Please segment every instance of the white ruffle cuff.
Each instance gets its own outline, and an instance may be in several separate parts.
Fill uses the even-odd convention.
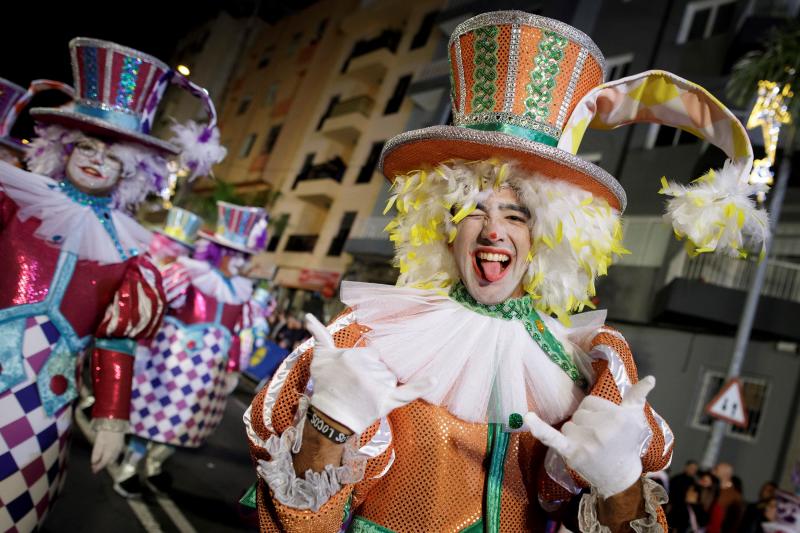
[[[657,509],[668,500],[665,489],[658,483],[648,478],[642,478],[642,488],[647,516],[636,519],[630,522],[631,529],[638,533],[664,533],[658,519]],[[579,506],[578,520],[580,531],[584,533],[611,533],[610,528],[600,523],[597,514],[597,504],[600,496],[593,486],[590,493],[582,496]]]
[[[353,435],[345,442],[342,466],[326,465],[322,472],[315,472],[309,469],[305,472],[304,477],[298,477],[295,473],[292,456],[301,450],[303,429],[308,405],[308,397],[302,397],[297,412],[295,425],[286,429],[280,436],[272,434],[266,443],[266,449],[271,458],[269,461],[259,460],[257,468],[258,475],[267,483],[275,499],[282,504],[295,509],[317,512],[329,499],[346,485],[356,483],[363,480],[367,457],[357,451],[358,435]]]

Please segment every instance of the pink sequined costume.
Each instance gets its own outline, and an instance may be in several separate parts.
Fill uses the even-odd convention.
[[[63,483],[68,439],[83,354],[94,339],[91,363],[95,402],[92,414],[98,427],[125,427],[128,419],[135,340],[154,334],[166,307],[159,271],[140,253],[146,249],[150,234],[129,217],[110,206],[106,198],[84,195],[65,182],[56,181],[0,162],[0,368],[0,530],[30,531],[40,524]]]

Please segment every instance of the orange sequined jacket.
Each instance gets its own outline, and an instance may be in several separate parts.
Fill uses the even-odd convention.
[[[435,532],[483,531],[483,522],[491,512],[487,507],[488,482],[491,477],[499,488],[499,531],[545,531],[548,516],[542,507],[551,508],[575,496],[550,477],[543,466],[547,449],[527,432],[504,434],[509,440],[499,467],[488,452],[497,434],[492,435],[491,425],[461,421],[441,407],[418,400],[392,412],[387,418],[376,422],[361,435],[359,445],[370,455],[362,481],[345,486],[315,513],[285,506],[273,498],[265,482],[259,478],[257,490],[257,506],[261,531],[317,532],[337,532],[349,521],[348,532]],[[293,424],[300,397],[306,392],[313,350],[309,341],[286,359],[271,380],[254,399],[245,418],[253,461],[270,459],[264,444],[270,436],[280,434]],[[620,334],[611,328],[602,327],[591,341],[595,378],[591,393],[619,403],[622,397],[620,391],[638,381],[637,371],[627,344]],[[646,405],[645,410],[653,433],[642,461],[645,472],[664,469],[671,459],[673,440],[672,433],[659,415]],[[355,347],[368,328],[355,322],[351,314],[339,318],[329,327],[338,347]],[[659,508],[659,521],[666,532],[666,522]]]

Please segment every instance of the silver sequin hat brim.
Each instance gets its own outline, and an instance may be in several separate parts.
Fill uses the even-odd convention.
[[[397,176],[425,167],[433,167],[444,161],[455,159],[474,160],[498,156],[515,160],[529,170],[536,171],[537,164],[553,163],[563,171],[563,175],[551,177],[571,182],[591,192],[602,192],[612,206],[616,204],[620,212],[624,212],[627,202],[625,191],[616,179],[600,167],[558,148],[499,132],[490,132],[461,127],[440,125],[406,132],[389,139],[382,150],[379,166],[381,171],[391,182]]]
[[[40,107],[30,109],[30,115],[38,122],[59,124],[81,130],[89,134],[104,135],[126,141],[131,141],[173,155],[180,153],[180,149],[173,144],[150,135],[136,132],[117,126],[98,118],[92,117],[66,108],[46,108]]]
[[[202,230],[199,230],[197,237],[205,239],[216,243],[225,247],[249,254],[254,254],[258,253],[258,250],[245,247],[219,236],[219,235]]]
[[[194,244],[182,240],[174,236],[167,233],[161,228],[157,228],[152,231],[164,236],[175,242],[184,246],[192,250],[196,249],[195,248]]]

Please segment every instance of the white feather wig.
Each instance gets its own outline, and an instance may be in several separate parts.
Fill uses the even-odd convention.
[[[122,161],[122,176],[112,194],[115,207],[131,212],[149,193],[161,190],[167,181],[169,173],[166,159],[157,152],[134,143],[118,142],[112,145],[111,152]],[[76,142],[88,135],[78,130],[65,128],[57,125],[36,125],[37,136],[27,147],[26,163],[31,172],[48,176],[58,180],[64,179],[67,160]]]
[[[621,246],[622,236],[620,214],[605,201],[574,185],[538,174],[532,175],[522,173],[511,164],[493,160],[470,162],[456,160],[444,162],[431,171],[419,170],[396,178],[387,211],[395,204],[398,214],[386,228],[396,248],[395,261],[400,270],[398,285],[432,289],[446,289],[459,279],[458,270],[448,246],[455,237],[458,223],[472,211],[483,196],[503,186],[512,187],[531,213],[531,250],[528,270],[523,281],[525,290],[534,297],[538,309],[547,314],[553,313],[566,323],[570,313],[592,306],[591,299],[594,295],[594,281],[597,276],[606,274],[607,268],[617,257],[628,252]]]

